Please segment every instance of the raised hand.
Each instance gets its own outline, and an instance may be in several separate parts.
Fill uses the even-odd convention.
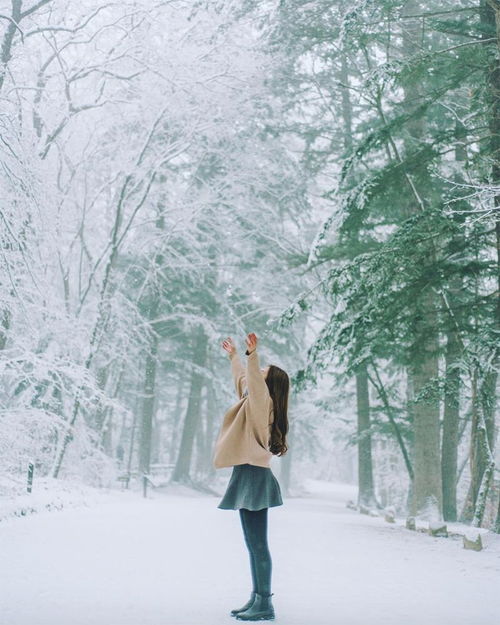
[[[236,350],[233,340],[231,337],[229,337],[223,341],[222,346],[225,351],[226,351],[230,354],[234,353]]]
[[[249,333],[246,338],[246,342],[247,348],[248,353],[251,353],[256,349],[258,340],[256,335],[254,334],[256,333]]]

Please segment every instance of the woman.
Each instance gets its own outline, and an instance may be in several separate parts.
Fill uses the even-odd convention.
[[[254,333],[249,333],[246,339],[248,357],[246,371],[242,364],[232,339],[228,337],[221,345],[229,355],[234,383],[239,400],[226,413],[215,446],[213,460],[214,468],[233,466],[233,470],[225,493],[217,508],[239,510],[246,545],[249,551],[253,588],[249,601],[241,608],[230,611],[238,620],[272,620],[275,616],[271,598],[271,577],[272,563],[267,542],[267,508],[283,504],[279,483],[271,471],[270,462],[272,455],[282,456],[287,452],[286,436],[288,429],[287,410],[288,406],[289,380],[287,373],[273,364],[261,370],[256,349],[258,339]]]

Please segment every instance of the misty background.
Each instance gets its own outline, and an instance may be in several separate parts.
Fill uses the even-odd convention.
[[[286,496],[298,495],[304,478],[355,484],[357,510],[394,508],[398,515],[463,522],[499,531],[498,382],[500,311],[500,6],[496,0],[427,2],[365,1],[99,1],[5,0],[0,3],[0,378],[0,496],[24,493],[29,463],[36,478],[50,485],[66,480],[88,486],[139,489],[146,474],[151,487],[178,483],[205,493],[220,493],[220,475],[211,464],[213,446],[225,411],[235,400],[223,338],[232,336],[243,353],[245,333],[256,332],[262,365],[277,364],[291,374],[289,452],[272,465]]]

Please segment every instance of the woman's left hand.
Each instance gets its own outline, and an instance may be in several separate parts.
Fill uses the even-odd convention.
[[[246,338],[246,340],[247,350],[249,354],[256,350],[258,340],[256,335],[254,334],[256,333],[249,333]]]
[[[224,340],[222,344],[223,349],[231,355],[232,354],[236,352],[236,348],[234,344],[233,339],[230,337],[226,337],[228,338]]]

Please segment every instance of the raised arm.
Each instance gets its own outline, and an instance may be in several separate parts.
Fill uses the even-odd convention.
[[[255,348],[248,356],[247,361],[247,373],[246,378],[248,390],[248,400],[252,411],[256,414],[262,414],[264,420],[267,425],[270,394],[264,376],[259,365],[259,357]]]
[[[236,391],[240,400],[242,398],[246,382],[245,379],[246,373],[236,349],[234,342],[231,337],[229,337],[223,341],[222,346],[227,353],[231,361],[231,370]]]
[[[246,373],[238,353],[235,348],[235,350],[228,354],[231,361],[231,367],[232,375],[236,391],[240,399],[242,398],[246,384]]]

